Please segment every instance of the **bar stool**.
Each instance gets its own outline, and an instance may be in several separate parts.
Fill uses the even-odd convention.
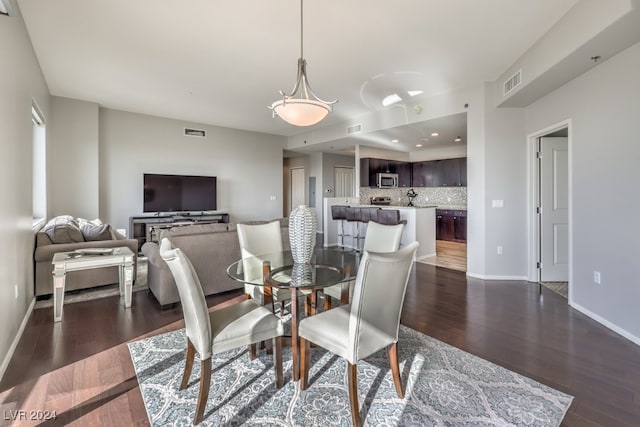
[[[384,225],[390,225],[405,224],[408,222],[405,220],[400,220],[400,214],[399,210],[385,209],[381,209],[378,213],[378,218],[377,222]]]
[[[341,205],[332,205],[331,210],[332,220],[339,221],[340,226],[336,236],[339,238],[339,246],[344,249],[344,222],[346,219],[346,211],[349,206]]]
[[[348,206],[346,209],[346,221],[353,224],[352,227],[355,227],[354,234],[351,235],[355,241],[355,250],[358,251],[359,249],[359,242],[361,238],[359,233],[360,229],[360,224],[362,220],[362,212],[361,208]]]

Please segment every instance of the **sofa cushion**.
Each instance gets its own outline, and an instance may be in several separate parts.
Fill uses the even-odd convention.
[[[84,222],[79,226],[85,241],[90,241],[113,240],[113,233],[109,224],[96,225],[90,222]]]
[[[71,216],[63,215],[54,218],[46,224],[43,230],[54,244],[68,243],[81,242],[85,241],[82,233],[76,221]]]
[[[49,237],[45,232],[41,231],[40,231],[36,233],[36,247],[47,245],[51,245],[53,243]]]

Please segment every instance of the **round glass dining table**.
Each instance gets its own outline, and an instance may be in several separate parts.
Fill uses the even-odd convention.
[[[291,338],[293,369],[293,381],[299,380],[298,312],[298,291],[311,291],[311,307],[310,314],[315,314],[315,291],[322,288],[342,283],[341,303],[348,303],[349,293],[349,282],[355,278],[360,257],[358,253],[348,252],[334,248],[316,248],[309,263],[295,263],[290,250],[248,257],[233,262],[227,269],[227,273],[230,278],[248,284],[259,286],[264,286],[265,302],[270,298],[272,287],[291,290]]]

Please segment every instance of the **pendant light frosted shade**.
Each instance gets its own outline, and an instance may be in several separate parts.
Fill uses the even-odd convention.
[[[280,90],[282,99],[275,101],[268,108],[272,110],[274,116],[278,116],[288,123],[297,126],[311,126],[323,120],[332,110],[332,106],[337,100],[329,101],[325,101],[319,98],[312,90],[309,84],[306,69],[306,61],[303,55],[303,1],[301,0],[301,50],[298,62],[297,79],[291,93],[287,94]]]
[[[322,102],[308,99],[297,99],[293,98],[291,99],[279,100],[273,103],[271,107],[275,114],[288,123],[297,126],[311,126],[323,120],[331,110],[330,106]]]

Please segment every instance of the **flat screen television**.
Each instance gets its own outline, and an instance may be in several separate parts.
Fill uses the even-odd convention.
[[[145,173],[143,178],[144,184],[143,192],[144,196],[143,212],[178,212],[201,211],[217,210],[217,198],[216,177],[204,176],[148,174]]]

